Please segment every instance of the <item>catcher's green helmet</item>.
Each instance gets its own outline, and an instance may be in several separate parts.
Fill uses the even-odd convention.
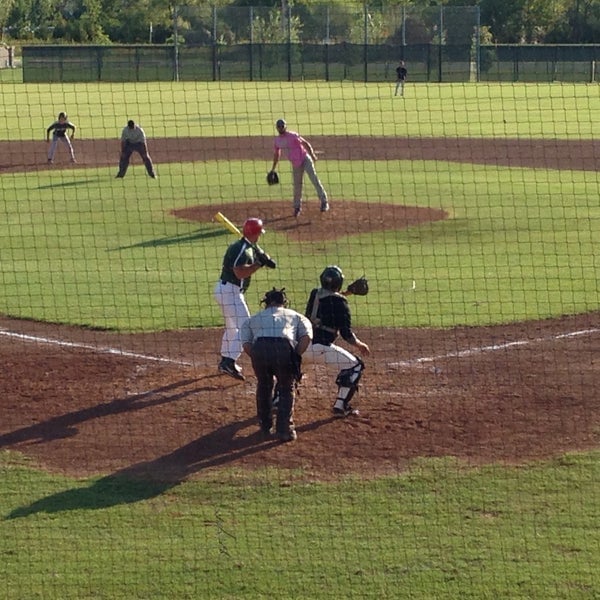
[[[337,292],[341,290],[343,284],[344,278],[341,268],[335,265],[331,265],[326,267],[320,276],[320,280],[321,286],[325,289],[333,292]]]

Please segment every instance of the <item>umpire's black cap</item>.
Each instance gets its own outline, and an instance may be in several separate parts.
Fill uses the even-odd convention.
[[[274,287],[273,289],[265,293],[264,298],[260,301],[267,306],[287,306],[287,296],[285,292],[285,288],[278,289]]]

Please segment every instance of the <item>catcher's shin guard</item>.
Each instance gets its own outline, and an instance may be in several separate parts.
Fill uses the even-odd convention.
[[[361,359],[357,358],[357,364],[351,368],[341,370],[336,379],[336,383],[339,387],[335,405],[334,406],[334,410],[339,408],[346,409],[348,408],[351,400],[358,390],[358,384],[365,366]]]

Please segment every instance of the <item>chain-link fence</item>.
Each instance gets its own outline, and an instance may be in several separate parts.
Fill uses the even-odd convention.
[[[351,80],[369,82],[381,82],[395,80],[395,68],[400,60],[405,60],[411,82],[504,81],[594,81],[598,78],[596,64],[600,57],[599,46],[498,46],[480,45],[479,7],[392,7],[374,10],[363,4],[350,3],[343,6],[320,3],[310,6],[292,7],[284,3],[277,7],[242,7],[178,6],[173,9],[173,43],[168,45],[104,46],[48,46],[23,48],[24,82],[51,81],[243,80],[254,81],[315,79],[329,81]]]

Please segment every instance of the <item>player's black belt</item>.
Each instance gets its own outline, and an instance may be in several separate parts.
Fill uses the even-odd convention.
[[[289,348],[293,348],[293,343],[286,337],[270,337],[266,336],[264,337],[259,337],[254,340],[254,344],[260,342],[270,344],[282,345],[284,342]]]
[[[238,284],[231,282],[226,281],[222,279],[220,281],[222,285],[228,284],[228,283],[237,287],[240,288],[240,293],[243,294],[247,291]]]

